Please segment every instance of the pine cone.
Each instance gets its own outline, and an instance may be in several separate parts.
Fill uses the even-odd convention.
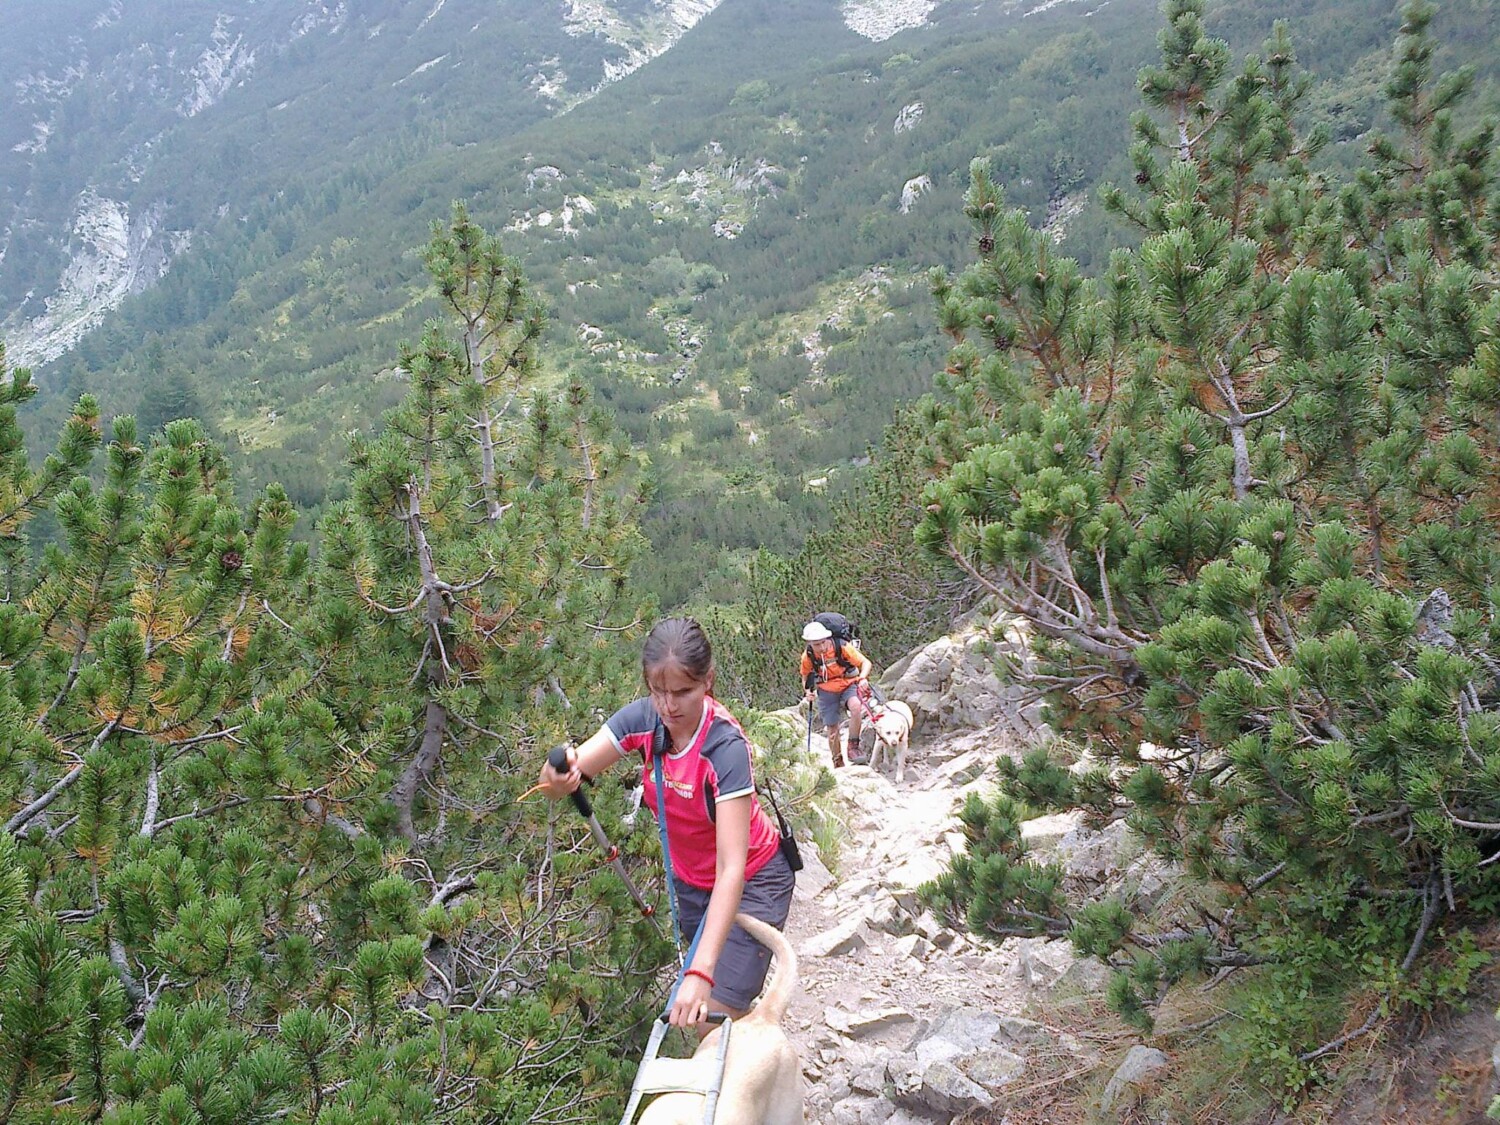
[[[995,244],[993,237],[987,234],[980,237],[978,241],[978,248],[981,253],[987,254],[993,251]]]
[[[227,571],[237,571],[243,564],[243,558],[240,552],[232,550],[227,550],[220,556],[220,562],[223,569]]]

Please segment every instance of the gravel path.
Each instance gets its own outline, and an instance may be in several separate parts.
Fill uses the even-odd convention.
[[[923,921],[914,888],[943,872],[962,839],[957,813],[971,787],[989,788],[987,782],[964,779],[995,754],[990,734],[973,731],[932,750],[941,767],[929,764],[914,745],[903,785],[863,765],[839,769],[837,797],[847,828],[832,875],[808,848],[787,930],[800,956],[800,989],[788,1015],[788,1030],[801,1055],[809,1085],[808,1122],[821,1125],[876,1119],[894,1124],[930,1120],[897,1113],[885,1118],[860,1113],[862,1100],[876,1098],[884,1084],[885,1060],[905,1050],[925,1022],[951,1007],[979,1008],[1006,1015],[1021,1015],[1029,996],[1017,953],[978,948],[961,935],[937,927],[930,915]],[[862,916],[867,921],[847,943],[825,953],[835,937]],[[928,935],[889,933],[909,928],[913,922]],[[815,738],[814,754],[825,751]]]

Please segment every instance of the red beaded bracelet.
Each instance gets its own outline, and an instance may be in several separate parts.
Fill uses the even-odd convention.
[[[708,983],[711,988],[715,986],[715,982],[712,976],[705,972],[694,968],[689,968],[684,972],[684,976],[696,976]]]

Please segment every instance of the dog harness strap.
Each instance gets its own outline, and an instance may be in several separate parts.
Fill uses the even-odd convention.
[[[722,1088],[732,1028],[732,1018],[722,1013],[712,1013],[708,1020],[719,1024],[721,1029],[717,1047],[710,1068],[694,1066],[697,1059],[659,1058],[659,1049],[669,1026],[664,1016],[655,1021],[649,1037],[645,1054],[637,1071],[620,1125],[633,1125],[637,1108],[644,1096],[668,1093],[690,1093],[702,1095],[704,1099],[704,1125],[713,1125]]]
[[[722,1024],[722,1029],[717,1051],[715,1071],[708,1088],[705,1092],[704,1117],[704,1125],[714,1125],[717,1111],[717,1106],[722,1089],[730,1037],[732,1028],[730,1019],[725,1017]]]

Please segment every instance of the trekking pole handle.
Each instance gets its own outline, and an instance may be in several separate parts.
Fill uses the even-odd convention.
[[[559,745],[548,753],[548,763],[557,773],[567,773],[571,767],[568,758],[568,747]],[[581,786],[570,794],[572,800],[581,815],[587,819],[593,817],[593,812],[590,800]],[[584,781],[590,780],[584,776]]]

